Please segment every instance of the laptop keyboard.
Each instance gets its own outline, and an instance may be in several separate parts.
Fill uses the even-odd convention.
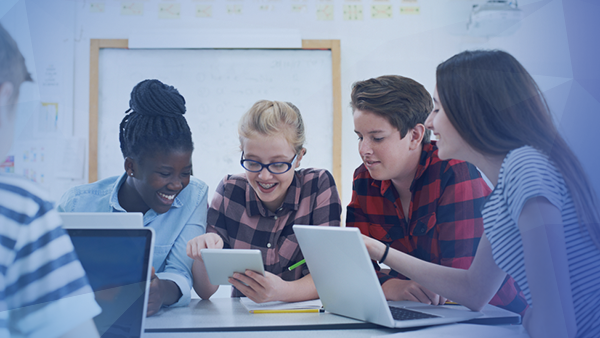
[[[409,320],[420,319],[433,318],[440,317],[438,316],[424,313],[403,308],[396,307],[390,306],[390,309],[394,320],[400,320],[398,321]]]

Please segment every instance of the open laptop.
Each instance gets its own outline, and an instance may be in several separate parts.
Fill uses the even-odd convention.
[[[406,301],[398,302],[386,301],[385,297],[358,228],[348,228],[313,226],[294,225],[293,228],[322,303],[325,309],[332,313],[389,327],[398,328],[426,326],[466,321],[483,315],[482,313],[471,311],[464,307],[449,308],[442,306],[435,306],[414,302]]]
[[[91,229],[100,229],[104,228],[108,229],[123,228],[143,228],[143,213],[113,212],[63,212],[59,214],[63,220],[63,229],[80,229],[84,228]]]
[[[95,294],[95,299],[102,309],[101,313],[93,319],[102,338],[138,338],[143,336],[147,307],[154,242],[154,231],[150,228],[140,228],[138,229],[67,229],[77,255],[85,271],[90,284]]]

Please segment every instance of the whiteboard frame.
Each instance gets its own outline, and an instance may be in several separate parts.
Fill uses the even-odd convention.
[[[337,187],[340,197],[342,194],[342,183],[341,176],[342,166],[341,162],[342,126],[341,76],[341,59],[340,40],[302,40],[302,50],[330,50],[332,59],[332,82],[333,104],[333,122],[332,126],[333,130],[332,147],[332,174],[336,182]],[[98,178],[98,128],[99,118],[98,114],[99,110],[99,59],[100,49],[104,48],[121,49],[129,49],[129,39],[90,39],[90,76],[89,117],[89,159],[88,182],[95,182]],[[251,48],[254,49],[278,49],[276,48]]]

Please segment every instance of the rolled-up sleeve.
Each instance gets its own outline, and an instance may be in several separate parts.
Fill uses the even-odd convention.
[[[204,184],[200,192],[199,202],[195,204],[195,208],[188,219],[184,227],[175,241],[166,259],[164,270],[156,274],[158,278],[172,281],[177,284],[182,294],[180,298],[176,303],[169,305],[170,307],[187,306],[191,299],[191,287],[193,283],[191,268],[192,267],[193,259],[187,256],[186,250],[187,242],[192,239],[205,233],[206,229],[207,207],[207,195],[208,189]]]

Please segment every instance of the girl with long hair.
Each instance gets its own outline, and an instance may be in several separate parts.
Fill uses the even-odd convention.
[[[507,273],[517,281],[530,306],[523,318],[524,325],[531,337],[600,337],[600,314],[595,309],[600,299],[600,219],[597,198],[578,160],[559,133],[542,93],[531,76],[515,58],[503,51],[467,51],[456,55],[438,66],[436,76],[437,84],[434,96],[434,109],[424,124],[438,137],[439,158],[464,160],[476,165],[490,180],[496,188],[486,200],[482,211],[485,231],[470,270],[453,269],[424,262],[390,249],[384,261],[387,265],[435,292],[478,311],[490,300]],[[383,243],[364,237],[371,258],[378,260],[384,256],[386,247]]]

